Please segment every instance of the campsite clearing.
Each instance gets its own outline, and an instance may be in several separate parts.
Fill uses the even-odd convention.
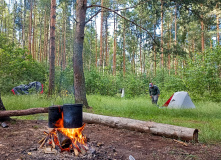
[[[47,121],[37,120],[17,120],[10,123],[8,128],[0,128],[0,131],[3,136],[0,137],[0,159],[32,159],[36,160],[61,159],[68,160],[68,159],[101,160],[128,160],[128,158],[131,154],[136,160],[140,160],[149,159],[147,160],[162,159],[180,160],[187,159],[204,159],[215,160],[221,158],[221,145],[217,144],[212,145],[208,145],[200,143],[184,143],[188,145],[185,145],[172,139],[156,136],[146,133],[144,133],[122,129],[111,128],[106,126],[95,124],[86,124],[83,134],[89,139],[89,144],[92,145],[96,152],[94,154],[94,158],[82,157],[75,157],[72,155],[65,152],[56,154],[47,154],[40,152],[38,148],[39,146],[38,142],[42,137],[44,135],[43,131],[48,131]]]

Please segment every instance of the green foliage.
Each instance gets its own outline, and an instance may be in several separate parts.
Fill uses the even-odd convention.
[[[198,54],[194,57],[194,61],[190,59],[189,58],[188,65],[185,69],[185,71],[183,81],[187,88],[187,90],[190,90],[192,94],[193,94],[195,98],[200,99],[205,98],[211,100],[220,101],[220,94],[221,86],[220,75],[221,55],[221,47],[216,47],[216,48],[212,50],[208,50],[202,55],[203,54]]]
[[[44,82],[44,76],[46,72],[44,66],[37,62],[33,60],[31,56],[27,54],[27,50],[22,49],[17,47],[6,38],[4,36],[0,35],[0,78],[1,76],[0,83],[0,87],[2,92],[8,92],[14,87],[21,84],[27,84],[33,81],[37,81]]]
[[[159,87],[161,91],[161,97],[168,99],[174,92],[181,91],[186,91],[190,94],[191,98],[197,100],[201,100],[205,99],[215,101],[220,101],[220,97],[221,83],[220,79],[221,63],[221,47],[217,47],[212,50],[208,50],[203,54],[197,54],[192,58],[187,59],[185,66],[178,68],[177,73],[179,74],[174,75],[174,70],[171,69],[171,75],[168,74],[168,70],[164,69],[157,70],[157,76],[145,75],[143,76],[132,74],[127,73],[125,77],[123,77],[120,71],[115,77],[105,72],[99,72],[94,69],[88,72],[87,70],[85,73],[87,94],[98,94],[111,96],[119,94],[119,90],[124,87],[125,93],[126,98],[130,98],[144,94],[147,95],[148,93],[148,85],[150,81]],[[186,58],[179,57],[179,62],[181,65]]]

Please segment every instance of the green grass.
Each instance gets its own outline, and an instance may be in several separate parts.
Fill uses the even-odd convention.
[[[199,129],[199,141],[206,143],[221,143],[221,103],[209,102],[210,101],[200,102],[194,102],[196,109],[177,109],[159,108],[152,104],[149,96],[144,96],[138,97],[131,99],[126,99],[118,97],[111,97],[96,95],[89,95],[87,97],[89,104],[94,109],[90,110],[83,109],[85,111],[103,115],[124,117],[142,120],[147,121],[151,121],[168,124]],[[54,105],[61,105],[67,103],[74,103],[73,97],[69,96],[63,98],[56,96],[52,98],[48,98],[41,95],[33,95],[29,96],[3,96],[2,99],[5,106],[7,110],[18,110],[31,108],[44,107],[48,107]],[[47,120],[47,114],[37,114],[39,115],[21,116],[15,118],[24,119],[30,119]],[[159,98],[159,104],[162,105],[167,100]]]

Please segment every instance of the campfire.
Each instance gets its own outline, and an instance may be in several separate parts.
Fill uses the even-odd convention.
[[[67,151],[68,152],[73,152],[76,156],[81,155],[79,154],[85,155],[89,149],[89,148],[86,142],[87,142],[87,138],[82,134],[82,132],[86,124],[82,125],[82,105],[80,104],[65,104],[67,105],[59,106],[55,106],[49,107],[49,121],[48,123],[50,130],[49,132],[44,131],[45,137],[39,141],[40,147],[38,147],[44,149],[45,154],[46,153],[54,153]]]

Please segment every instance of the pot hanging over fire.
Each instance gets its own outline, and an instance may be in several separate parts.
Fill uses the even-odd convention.
[[[48,127],[51,128],[58,128],[58,126],[56,124],[57,121],[62,118],[62,113],[63,107],[61,106],[51,106],[49,107],[48,116]]]
[[[82,115],[82,110],[83,104],[67,104],[63,105],[63,116],[64,114],[63,120],[64,128],[78,128],[82,127],[83,116]]]
[[[49,107],[48,124],[49,128],[78,128],[82,127],[83,115],[81,114],[83,114],[82,110],[83,104],[65,104],[62,106],[53,106]],[[60,123],[58,126],[58,122]],[[62,123],[62,127],[61,125]]]

